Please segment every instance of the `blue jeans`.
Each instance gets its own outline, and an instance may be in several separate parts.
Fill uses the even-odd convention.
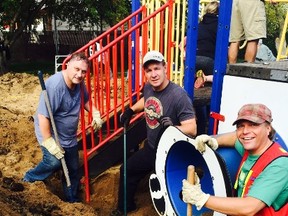
[[[79,190],[80,178],[78,171],[79,166],[79,162],[78,145],[70,148],[64,148],[65,152],[64,156],[68,170],[71,183],[71,187],[68,190],[66,180],[63,173],[62,179],[63,191],[67,202],[79,202],[78,194]],[[42,181],[44,180],[57,171],[61,169],[61,161],[59,160],[53,155],[44,147],[41,146],[41,148],[43,155],[42,161],[34,168],[26,172],[25,177],[24,175],[23,181],[29,182]]]

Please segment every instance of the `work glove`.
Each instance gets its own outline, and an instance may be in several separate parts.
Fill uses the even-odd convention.
[[[101,118],[100,113],[98,110],[96,110],[92,112],[92,120],[91,124],[93,128],[97,130],[101,129],[103,122]]]
[[[129,124],[131,119],[134,114],[134,112],[131,108],[127,108],[124,112],[120,117],[120,121],[123,126],[128,127]]]
[[[161,116],[158,120],[158,121],[161,125],[164,130],[170,126],[173,126],[173,123],[170,117],[166,116]]]
[[[182,182],[183,186],[182,187],[182,192],[183,200],[185,203],[189,203],[195,205],[197,209],[197,210],[201,210],[201,209],[205,204],[209,198],[210,196],[210,195],[203,192],[201,188],[201,183],[200,185],[198,176],[196,179],[197,174],[195,172],[195,183],[194,185],[189,183],[188,181],[184,179]]]
[[[206,144],[214,150],[216,150],[218,147],[218,143],[216,139],[207,135],[203,134],[204,135],[200,135],[196,137],[195,141],[196,149],[201,153],[205,152],[206,150]]]
[[[58,159],[60,159],[64,157],[64,155],[65,151],[58,146],[55,141],[54,138],[50,137],[49,138],[44,140],[44,141],[40,144],[44,147],[53,155]]]

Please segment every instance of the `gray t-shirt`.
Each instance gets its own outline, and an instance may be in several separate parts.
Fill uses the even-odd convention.
[[[79,118],[81,99],[81,85],[76,85],[74,89],[72,90],[68,88],[64,80],[62,72],[50,76],[45,83],[46,89],[49,99],[50,104],[54,119],[59,139],[61,146],[66,147],[72,147],[77,145],[77,133]],[[38,113],[43,115],[48,118],[50,118],[45,102],[43,91],[40,97],[39,104],[38,108],[34,117],[34,123],[36,136],[39,143],[41,143],[43,140],[39,127]],[[88,94],[85,86],[83,81],[84,97],[85,104],[88,100]],[[55,136],[51,125],[51,132],[53,137]]]
[[[161,129],[161,124],[156,120],[162,116],[166,116],[170,117],[174,125],[180,125],[180,122],[188,119],[195,118],[195,114],[192,102],[185,90],[181,87],[170,81],[168,85],[163,91],[157,92],[153,90],[150,84],[146,84],[143,91],[144,95],[145,104],[144,105],[144,111],[146,119],[147,135],[147,140],[150,147],[155,148],[157,145],[158,135]]]

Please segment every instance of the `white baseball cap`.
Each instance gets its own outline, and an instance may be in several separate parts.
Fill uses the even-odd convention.
[[[152,50],[154,51],[150,51],[146,53],[143,59],[143,65],[144,65],[148,62],[153,60],[154,61],[163,62],[165,60],[163,55],[158,51]]]

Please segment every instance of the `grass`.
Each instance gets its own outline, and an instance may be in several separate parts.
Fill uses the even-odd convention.
[[[27,73],[37,75],[37,74],[40,69],[43,73],[54,74],[55,72],[55,68],[54,61],[33,61],[27,61],[23,62],[15,62],[11,63],[9,67],[10,71],[20,73]]]

